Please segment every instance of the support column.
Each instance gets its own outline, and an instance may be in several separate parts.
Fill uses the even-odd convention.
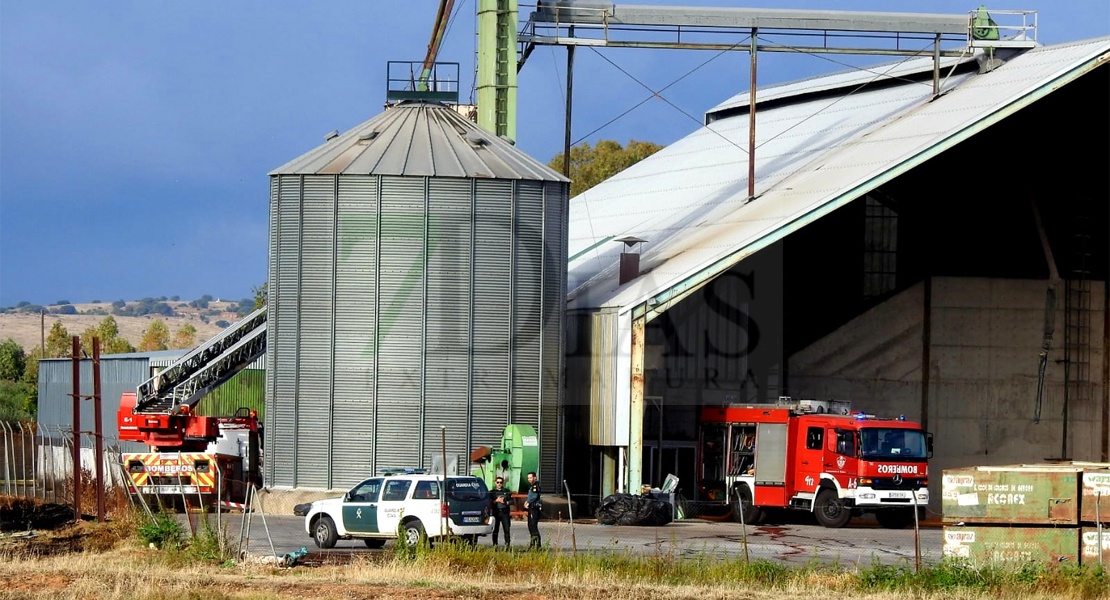
[[[629,414],[628,478],[627,491],[633,494],[638,494],[641,486],[643,473],[643,443],[644,399],[644,358],[646,317],[640,317],[632,322],[630,407]]]
[[[489,131],[512,140],[516,140],[517,68],[517,37],[518,0],[478,0],[478,49],[477,96],[478,124]]]
[[[617,488],[617,454],[618,452],[616,447],[602,447],[600,451],[601,471],[601,485],[600,489],[601,497],[604,498],[616,492]]]

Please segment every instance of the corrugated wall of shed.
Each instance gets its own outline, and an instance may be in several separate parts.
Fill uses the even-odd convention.
[[[541,471],[543,479],[552,480],[556,490],[562,478],[562,455],[564,397],[563,393],[565,373],[564,353],[566,329],[565,298],[566,294],[567,220],[568,186],[558,182],[546,182],[544,186],[543,204],[542,307],[541,312],[542,346],[540,404]]]
[[[297,387],[299,372],[298,354],[301,302],[301,265],[302,227],[301,210],[302,178],[298,176],[280,176],[276,226],[277,242],[275,268],[271,273],[268,301],[268,365],[272,364],[273,396],[269,406],[272,424],[267,432],[270,442],[270,481],[276,484],[297,486],[298,452],[296,441],[299,421]]]
[[[429,178],[428,183],[428,247],[429,257],[426,279],[425,384],[423,437],[426,441],[423,458],[441,452],[441,426],[446,428],[447,453],[468,455],[470,447],[466,425],[469,421],[470,327],[471,281],[472,217],[472,181],[468,179],[444,178]],[[464,474],[468,468],[465,463],[458,466]]]
[[[470,425],[472,446],[499,447],[502,433],[509,421],[510,383],[509,355],[511,326],[511,273],[509,257],[512,251],[513,183],[508,181],[475,180],[474,288],[473,323],[473,356],[472,387],[473,401]]]
[[[39,362],[38,399],[38,412],[37,419],[39,426],[52,432],[72,430],[73,419],[72,388],[72,362],[68,360],[48,360]],[[102,406],[101,423],[103,435],[118,441],[117,414],[122,393],[135,391],[138,385],[149,377],[148,358],[130,358],[126,359],[101,359],[101,396]],[[82,360],[80,366],[81,385],[80,393],[87,396],[93,393],[92,360]],[[81,403],[81,429],[88,432],[95,428],[94,402],[84,399]],[[133,442],[122,442],[123,449],[129,451],[147,451],[147,445]]]
[[[195,414],[210,416],[231,416],[240,408],[255,410],[261,419],[265,420],[265,393],[266,373],[265,369],[246,368],[201,399],[195,409]]]
[[[297,354],[297,413],[296,454],[297,462],[296,481],[299,486],[315,488],[329,488],[328,469],[320,467],[330,464],[332,349],[332,328],[335,239],[336,177],[327,175],[310,175],[303,178],[303,197],[301,207],[300,302]]]
[[[376,437],[390,443],[379,443],[375,449],[375,469],[400,468],[421,464],[423,439],[420,426],[424,416],[421,404],[423,358],[425,269],[427,261],[424,178],[381,177],[381,247],[379,261],[378,373]]]
[[[333,456],[340,457],[346,467],[332,471],[333,487],[347,487],[362,480],[368,473],[373,473],[375,357],[375,317],[377,310],[379,178],[370,176],[340,176],[338,184],[338,238],[336,275],[335,320],[333,434],[332,446]]]
[[[617,422],[616,389],[617,353],[612,350],[617,347],[616,340],[618,336],[618,313],[614,310],[596,310],[584,315],[587,323],[579,323],[588,326],[588,334],[579,338],[578,343],[588,345],[590,361],[589,378],[589,399],[590,441],[591,445],[623,445],[618,434],[619,426]]]

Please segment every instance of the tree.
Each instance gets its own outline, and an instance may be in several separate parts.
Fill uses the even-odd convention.
[[[585,142],[571,148],[570,175],[572,182],[570,193],[572,198],[664,148],[654,143],[632,140],[624,147],[612,140],[600,140],[594,148]],[[562,173],[563,154],[559,153],[548,165],[553,169]]]
[[[7,421],[26,421],[34,419],[34,408],[37,404],[34,392],[26,383],[14,381],[0,381],[0,420]]]
[[[87,329],[81,335],[83,348],[87,352],[91,352],[93,336],[100,338],[100,348],[101,354],[114,354],[134,352],[135,348],[124,338],[119,337],[119,329],[114,317],[108,315],[96,327]]]
[[[2,342],[0,342],[0,380],[13,382],[21,380],[24,373],[26,361],[26,356],[22,347],[11,338],[7,338]]]
[[[37,395],[39,364],[39,358],[41,354],[41,348],[36,345],[27,356],[22,381],[29,388],[31,397],[36,400],[30,407],[29,412],[34,416],[37,412]]]
[[[261,285],[256,287],[252,287],[252,291],[254,299],[254,309],[256,310],[266,306],[268,294],[268,280]]]
[[[139,348],[140,351],[158,351],[168,349],[170,333],[168,328],[162,320],[154,320],[144,332]]]
[[[72,356],[72,342],[71,337],[67,330],[59,321],[55,321],[47,335],[46,342],[46,356],[54,358]]]
[[[178,349],[188,349],[193,348],[196,344],[196,336],[197,332],[194,326],[188,323],[181,326],[175,333],[173,339],[173,348]]]

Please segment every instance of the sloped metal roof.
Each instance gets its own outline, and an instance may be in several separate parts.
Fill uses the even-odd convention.
[[[902,60],[871,66],[864,69],[851,69],[768,86],[758,89],[757,102],[761,103],[813,93],[844,89],[849,90],[854,87],[866,84],[876,79],[885,80],[919,76],[933,71],[933,57],[921,57],[907,60]],[[746,89],[712,108],[706,112],[706,121],[711,123],[716,115],[732,109],[745,108],[750,104],[749,91]],[[940,58],[941,78],[947,77],[953,66],[977,61],[974,55],[969,55],[959,58]]]
[[[299,174],[337,174],[466,177],[555,181],[569,181],[560,174],[524,153],[509,142],[481,128],[446,105],[422,102],[405,102],[387,109],[383,113],[328,141],[324,144],[272,171],[270,175]]]
[[[799,98],[797,103],[784,102],[757,114],[756,199],[747,200],[747,115],[719,119],[571,200],[569,242],[568,309],[616,307],[623,313],[636,308],[656,312],[742,259],[914,167],[1092,69],[1110,61],[1110,37],[1028,50],[989,73],[958,73],[947,81],[941,96],[933,100],[931,82],[906,82],[902,85],[861,89],[847,96]],[[618,282],[620,244],[610,240],[627,235],[643,238],[639,277],[621,286]]]

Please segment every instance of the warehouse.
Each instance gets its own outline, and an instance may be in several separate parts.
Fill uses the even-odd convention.
[[[932,472],[957,465],[1028,462],[1063,456],[1080,460],[1107,460],[1107,331],[1108,183],[1110,38],[1033,49],[941,61],[944,84],[934,96],[932,59],[916,59],[761,89],[756,120],[755,195],[747,194],[748,97],[741,93],[706,113],[706,126],[572,200],[569,239],[566,462],[581,465],[573,484],[595,495],[660,483],[668,472],[679,475],[683,493],[696,498],[698,418],[702,406],[776,401],[780,397],[849,400],[860,410],[918,421],[937,436]],[[1041,348],[1047,348],[1041,392],[1038,385]],[[939,513],[939,478],[933,478],[933,497]]]

